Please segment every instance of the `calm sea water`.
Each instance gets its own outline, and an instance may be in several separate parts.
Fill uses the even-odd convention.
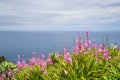
[[[43,53],[47,56],[49,53],[60,52],[62,51],[63,47],[66,47],[68,51],[71,51],[74,45],[74,39],[77,39],[78,37],[77,32],[68,31],[50,32],[26,32],[4,31],[0,31],[0,56],[4,56],[6,57],[8,61],[12,61],[12,62],[16,63],[18,53],[19,55],[20,53],[21,59],[25,59],[27,60],[32,57],[32,53],[33,51],[37,53],[37,55],[41,55]],[[120,40],[120,32],[90,32],[90,38],[92,41],[92,43],[95,42],[99,44],[104,43],[107,37],[108,39],[108,41],[106,41],[110,44],[119,44]],[[81,32],[81,37],[84,41],[85,37],[83,36],[85,36],[84,32]]]

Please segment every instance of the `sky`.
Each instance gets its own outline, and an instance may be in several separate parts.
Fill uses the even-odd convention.
[[[120,31],[120,0],[0,0],[0,31],[84,31],[88,30],[95,31]]]

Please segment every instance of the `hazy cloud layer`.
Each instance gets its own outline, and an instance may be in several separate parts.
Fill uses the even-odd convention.
[[[0,30],[41,30],[89,30],[120,30],[120,0],[0,0]]]

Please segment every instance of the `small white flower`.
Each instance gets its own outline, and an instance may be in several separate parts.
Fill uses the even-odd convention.
[[[117,47],[117,45],[113,45],[115,46],[112,48],[116,49]]]
[[[66,71],[64,71],[64,74],[67,75],[69,73]]]

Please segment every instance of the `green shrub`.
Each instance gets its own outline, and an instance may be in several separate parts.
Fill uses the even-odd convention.
[[[0,56],[0,63],[5,62],[3,61],[7,61],[5,57],[4,56]]]

